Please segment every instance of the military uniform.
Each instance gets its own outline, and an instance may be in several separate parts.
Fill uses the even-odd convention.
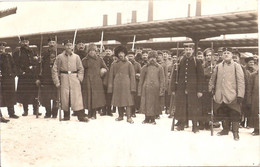
[[[0,52],[0,69],[1,77],[1,94],[2,98],[1,99],[1,103],[0,107],[7,107],[9,116],[12,118],[17,118],[19,117],[15,115],[14,106],[16,103],[15,84],[16,69],[15,64],[13,58],[10,54],[4,52]],[[1,46],[1,42],[0,44]]]
[[[23,105],[24,112],[23,116],[27,116],[28,114],[28,104],[33,104],[33,114],[36,115],[37,109],[38,111],[37,104],[37,100],[36,100],[38,92],[38,89],[35,82],[36,82],[36,78],[38,74],[36,74],[36,69],[39,64],[38,58],[37,57],[29,46],[22,46],[12,54],[18,71],[18,76],[17,97],[17,102],[22,103]]]
[[[46,113],[45,118],[51,117],[51,116],[56,119],[58,110],[57,103],[57,89],[53,82],[52,77],[52,69],[54,61],[56,58],[56,51],[52,49],[48,49],[48,50],[42,53],[42,71],[40,77],[41,85],[41,103],[46,109]],[[51,100],[53,100],[53,106],[51,109]]]

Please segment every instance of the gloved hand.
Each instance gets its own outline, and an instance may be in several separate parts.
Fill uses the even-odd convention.
[[[243,98],[241,97],[237,97],[237,102],[238,104],[242,104],[243,100]]]

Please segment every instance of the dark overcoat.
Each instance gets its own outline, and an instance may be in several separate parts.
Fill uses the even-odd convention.
[[[106,103],[104,90],[102,80],[100,73],[100,68],[104,68],[108,70],[104,62],[101,58],[97,56],[93,57],[88,55],[87,57],[83,58],[82,62],[84,69],[84,78],[82,84],[82,91],[84,108],[89,110],[94,109],[105,106]]]
[[[141,67],[140,63],[136,62],[138,61],[133,60],[131,63],[133,64],[135,73],[136,85],[136,89],[139,89],[138,88],[139,81],[140,79]],[[134,105],[135,109],[139,109],[140,105],[140,98],[141,97],[137,96],[137,92],[139,91],[136,90],[136,93],[134,95]]]
[[[38,88],[35,83],[36,79],[38,75],[36,70],[38,65],[39,65],[39,61],[36,59],[37,57],[29,47],[21,47],[21,48],[15,51],[13,55],[13,56],[16,66],[18,73],[17,97],[17,102],[27,104],[32,104],[37,96]]]
[[[110,69],[108,81],[108,93],[112,93],[112,99],[111,103],[113,106],[120,107],[132,106],[134,105],[134,101],[131,92],[136,92],[135,72],[132,63],[125,59],[126,60],[118,60],[113,63]]]
[[[1,97],[1,102],[0,106],[3,107],[10,107],[16,104],[15,82],[16,69],[15,64],[13,58],[10,54],[6,53],[0,53],[0,59],[1,83],[1,90],[0,88],[2,99]]]
[[[250,77],[249,86],[248,84],[247,91],[247,105],[248,103],[251,107],[251,112],[252,110],[251,116],[252,126],[259,129],[259,74],[258,69],[256,72],[252,73],[252,75]]]
[[[49,104],[51,99],[55,102],[57,101],[57,89],[53,82],[52,77],[52,71],[53,63],[55,63],[51,61],[51,57],[55,56],[56,58],[56,52],[48,49],[48,50],[42,53],[42,69],[39,70],[42,71],[40,76],[41,86],[41,103],[44,107],[45,106]]]
[[[176,85],[176,77],[173,77],[171,81],[172,86],[172,90],[175,90],[176,98],[176,108],[175,115],[176,119],[181,120],[185,120],[186,116],[189,120],[198,120],[201,115],[201,111],[199,108],[199,100],[197,96],[197,92],[202,92],[203,70],[201,62],[198,61],[192,56],[188,58],[185,55],[180,61],[180,63],[176,72],[178,73],[178,80]],[[187,113],[186,110],[186,106],[187,108]],[[172,76],[176,76],[176,73],[175,75]],[[186,90],[187,94],[185,92]]]
[[[142,97],[141,98],[140,112],[146,115],[147,116],[152,116],[159,115],[161,112],[161,108],[160,97],[164,96],[165,90],[165,78],[163,68],[162,66],[156,63],[155,65],[149,64],[142,67],[140,80],[138,88],[138,95]]]

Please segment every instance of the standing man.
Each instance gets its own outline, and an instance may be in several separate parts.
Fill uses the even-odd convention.
[[[19,118],[16,114],[15,116],[14,105],[16,104],[15,87],[15,81],[16,69],[15,64],[13,58],[10,54],[6,53],[5,50],[7,43],[5,42],[0,42],[0,68],[1,86],[1,90],[0,88],[2,98],[1,99],[1,103],[0,107],[7,107],[8,113],[10,118],[15,118],[15,119]]]
[[[54,62],[56,58],[57,52],[56,54],[57,49],[57,45],[56,41],[54,37],[50,37],[48,40],[48,44],[49,48],[44,52],[42,54],[42,67],[39,77],[41,84],[42,89],[41,94],[41,102],[44,107],[45,107],[46,111],[44,118],[48,118],[52,117],[53,118],[57,118],[58,109],[57,100],[57,89],[53,82],[52,77],[52,69]],[[52,108],[51,105],[51,99],[53,102]]]
[[[136,60],[135,62],[134,52],[130,51],[127,53],[127,57],[130,62],[131,62],[134,67],[135,73],[136,85],[136,89],[138,88],[138,84],[140,79],[141,66]],[[135,112],[136,114],[137,109],[138,111],[140,107],[140,98],[141,97],[137,96],[137,90],[134,94],[134,105],[131,109],[131,115],[132,117],[136,117]]]
[[[141,66],[142,67],[148,63],[148,51],[144,50],[143,52],[142,50],[142,57],[141,55],[142,60],[140,64]]]
[[[160,97],[164,96],[165,90],[165,77],[163,67],[156,62],[156,60],[157,56],[158,56],[156,51],[150,51],[148,55],[148,64],[144,66],[141,70],[141,76],[138,88],[138,96],[141,96],[141,100],[140,111],[141,113],[145,114],[145,119],[142,123],[149,123],[156,124],[155,119],[155,117],[161,113],[161,110]]]
[[[135,73],[133,65],[126,58],[127,51],[126,47],[125,47],[121,45],[115,48],[115,54],[118,58],[118,60],[113,63],[110,70],[109,74],[108,85],[108,93],[113,93],[112,96],[112,105],[118,107],[119,117],[115,121],[119,121],[123,120],[123,115],[126,107],[127,122],[132,123],[130,124],[134,123],[134,122],[131,117],[131,106],[135,105],[134,104],[134,101],[132,95],[136,92]]]
[[[195,134],[199,131],[197,124],[199,120],[198,120],[201,115],[201,111],[199,109],[199,100],[202,96],[202,88],[203,74],[203,70],[201,62],[196,60],[194,52],[194,44],[190,43],[185,44],[185,56],[181,60],[177,72],[174,76],[178,75],[178,84],[176,84],[176,77],[172,77],[171,82],[172,86],[171,87],[173,92],[172,93],[176,98],[176,109],[175,116],[178,121],[179,126],[178,124],[177,131],[184,130],[185,120],[192,120],[192,130]]]
[[[61,105],[62,109],[64,112],[64,116],[63,120],[65,121],[70,120],[70,106],[77,116],[79,121],[84,122],[88,122],[88,120],[85,116],[82,97],[81,88],[81,83],[83,79],[84,73],[84,69],[82,65],[82,63],[79,56],[72,52],[73,46],[72,42],[69,40],[64,41],[65,51],[58,55],[54,63],[52,70],[52,78],[55,85],[58,89],[58,91],[60,90],[61,101]]]
[[[79,55],[81,60],[85,57],[86,57],[87,54],[85,49],[85,45],[83,41],[79,40],[80,41],[77,41],[75,54]]]
[[[218,64],[214,70],[209,83],[209,91],[214,93],[214,97],[215,105],[214,107],[216,112],[215,117],[223,121],[223,130],[217,134],[220,135],[228,135],[230,128],[230,122],[232,122],[232,128],[234,140],[239,140],[239,134],[238,136],[240,118],[241,116],[241,111],[240,107],[242,103],[244,97],[245,91],[245,87],[244,74],[242,69],[240,65],[234,62],[232,58],[232,48],[224,48],[223,57],[223,62]]]
[[[13,55],[16,66],[18,72],[18,76],[17,97],[17,102],[22,103],[24,112],[21,116],[27,116],[28,114],[28,104],[33,104],[33,114],[36,115],[38,111],[37,104],[38,103],[36,99],[38,94],[38,90],[37,86],[39,86],[39,82],[37,81],[38,75],[37,70],[36,70],[39,63],[37,55],[34,54],[32,49],[29,46],[29,39],[26,37],[21,37],[20,39],[20,43],[21,47],[17,50],[15,51]],[[37,114],[41,116],[41,113]]]
[[[102,111],[101,116],[106,115],[113,116],[111,108],[111,104],[112,94],[107,93],[108,81],[108,79],[109,71],[114,60],[113,57],[112,53],[113,55],[112,49],[109,47],[108,46],[105,50],[105,55],[103,59],[107,68],[108,68],[108,72],[105,75],[103,79],[105,95],[106,100],[106,104],[105,107],[103,107]]]
[[[106,69],[107,72],[108,70],[102,58],[96,55],[97,47],[95,44],[90,44],[88,48],[88,53],[87,57],[83,58],[82,62],[84,69],[84,78],[82,84],[83,103],[85,109],[88,109],[88,117],[94,119],[96,119],[96,111],[106,105],[105,95],[103,85],[103,83],[100,72],[102,68]]]

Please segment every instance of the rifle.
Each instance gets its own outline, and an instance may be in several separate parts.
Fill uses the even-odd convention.
[[[36,118],[40,117],[39,116],[39,112],[40,102],[41,86],[41,83],[38,87],[38,92],[36,100],[37,100],[37,105],[36,114]],[[43,36],[41,35],[40,49],[39,53],[40,51],[39,56],[40,61],[39,59],[40,72],[39,75],[40,77],[42,73],[42,58],[41,54],[42,52],[42,48]]]
[[[211,102],[211,114],[210,112],[211,117],[211,121],[209,122],[211,122],[210,126],[211,132],[211,136],[213,136],[213,130],[214,116],[214,112],[213,108],[214,110],[213,106],[214,102],[213,95],[212,93]],[[213,72],[213,42],[211,42],[211,47],[212,51],[211,58],[211,63],[210,68],[211,68],[210,72],[211,76]]]
[[[171,94],[171,98],[170,105],[169,109],[171,114],[172,112],[173,118],[171,129],[171,131],[174,131],[175,121],[175,108],[174,110],[175,104],[175,99],[176,99],[175,95]],[[176,87],[178,83],[178,59],[175,66],[175,69],[173,65],[173,74],[175,70],[176,71],[176,75],[175,82],[176,86],[175,85],[175,89]],[[177,42],[177,60],[178,58],[179,54],[178,50],[179,52],[179,42]],[[173,91],[176,92],[176,90]]]
[[[77,29],[76,29],[74,34],[73,43],[73,53],[75,49],[76,38],[77,34]],[[55,37],[56,37],[56,36],[55,35]]]
[[[132,46],[132,49],[130,49],[134,52],[135,41],[136,39],[136,35],[134,35]]]
[[[100,49],[100,53],[102,53],[103,49],[103,38],[104,32],[102,30],[101,37],[101,42]]]

